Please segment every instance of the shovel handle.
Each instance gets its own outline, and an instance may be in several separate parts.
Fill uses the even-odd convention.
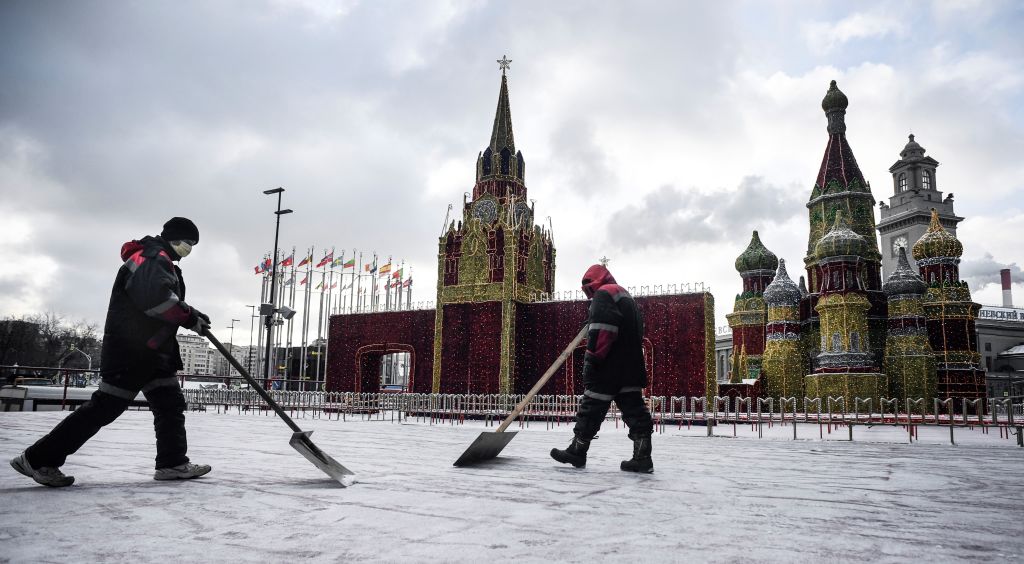
[[[526,406],[568,358],[576,347],[586,336],[589,325],[585,325],[576,336],[537,382],[529,391],[523,399],[495,431],[499,433],[504,431],[525,408]]]
[[[249,384],[275,412],[295,432],[301,433],[302,431],[294,422],[249,373],[241,364],[238,360],[234,358],[224,346],[208,329],[204,329],[201,335],[208,339],[228,361],[245,379]]]

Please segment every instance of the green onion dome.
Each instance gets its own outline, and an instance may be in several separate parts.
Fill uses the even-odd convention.
[[[838,89],[836,81],[832,80],[828,90],[822,101],[822,108],[825,112],[829,112],[831,110],[846,110],[849,104],[849,101],[846,95]]]
[[[778,260],[777,256],[765,247],[759,238],[758,232],[754,230],[749,245],[739,257],[735,260],[735,268],[742,274],[749,271],[762,270],[775,271],[778,266]]]
[[[913,255],[916,261],[935,258],[960,258],[963,252],[963,244],[940,224],[937,210],[932,209],[931,221],[928,229],[925,233],[913,246]]]

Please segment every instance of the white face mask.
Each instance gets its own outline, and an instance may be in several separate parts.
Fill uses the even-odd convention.
[[[175,252],[179,257],[183,258],[189,255],[193,245],[186,241],[171,241],[169,244]]]

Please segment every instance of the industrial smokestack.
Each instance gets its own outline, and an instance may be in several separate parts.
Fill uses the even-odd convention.
[[[1013,307],[1012,301],[1010,269],[1002,269],[1000,272],[1002,287],[1003,307]]]

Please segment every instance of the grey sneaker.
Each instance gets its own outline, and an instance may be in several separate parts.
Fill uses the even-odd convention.
[[[31,478],[36,482],[42,485],[50,487],[64,487],[72,485],[74,481],[74,477],[63,474],[59,468],[51,467],[41,467],[37,469],[32,468],[28,462],[23,452],[22,454],[10,461],[11,466],[20,473]]]
[[[154,476],[154,480],[169,480],[190,479],[202,476],[210,472],[212,468],[208,465],[199,465],[191,463],[186,463],[178,466],[156,469]]]

